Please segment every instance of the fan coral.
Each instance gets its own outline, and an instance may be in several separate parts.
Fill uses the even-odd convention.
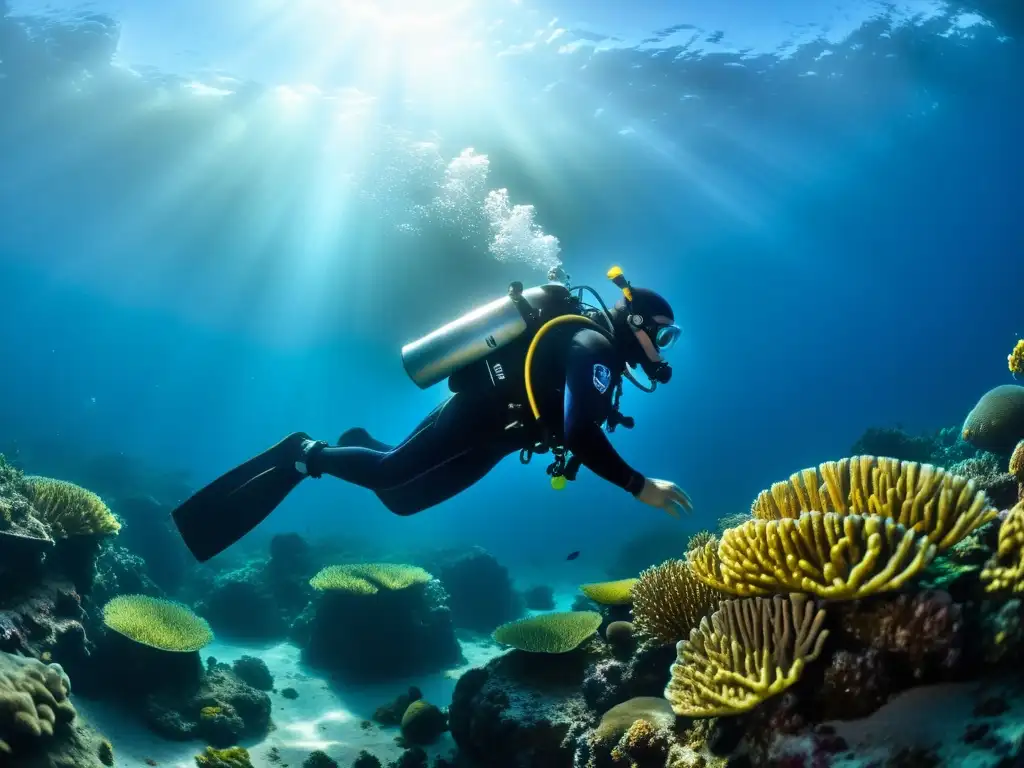
[[[404,589],[413,585],[430,582],[432,576],[422,568],[410,565],[386,563],[360,563],[355,564],[328,566],[317,573],[310,581],[311,587],[323,591],[340,591],[358,594],[376,594],[381,588],[392,591]]]
[[[583,611],[571,612],[555,612],[517,620],[498,627],[493,633],[493,637],[496,642],[525,651],[543,653],[564,653],[575,649],[596,632],[602,621],[602,616],[596,612]]]
[[[1024,340],[1019,340],[1007,358],[1008,364],[1008,368],[1015,377],[1020,376],[1024,376]]]
[[[934,557],[936,548],[928,540],[887,517],[832,513],[808,512],[795,519],[755,520],[726,532],[716,552],[711,545],[688,555],[693,574],[710,587],[743,596],[792,591],[805,592],[832,599],[861,598],[873,593],[896,589],[921,572]]]
[[[584,584],[579,587],[580,591],[596,603],[603,605],[628,605],[632,600],[632,590],[637,581],[636,577],[620,580],[596,583]]]
[[[1024,386],[1014,385],[1000,385],[984,394],[965,419],[962,430],[962,438],[978,448],[1002,454],[1009,453],[1024,436]]]
[[[75,484],[50,478],[37,476],[26,476],[25,481],[25,494],[35,510],[37,516],[48,528],[52,537],[56,539],[80,535],[92,535],[115,534],[120,530],[120,524],[99,496]]]
[[[207,622],[195,614],[183,604],[142,595],[124,595],[113,598],[103,608],[103,619],[107,627],[138,643],[162,650],[174,652],[196,652],[213,641],[213,634]]]
[[[673,643],[688,637],[691,630],[698,625],[701,619],[715,607],[723,597],[719,591],[697,579],[692,572],[690,565],[680,560],[671,560],[642,572],[633,591],[633,611],[635,624],[644,633],[667,643]],[[716,546],[713,537],[709,537],[702,546]]]
[[[724,601],[718,610],[692,631],[689,640],[678,643],[676,661],[671,668],[671,679],[664,693],[677,716],[708,717],[741,713],[794,684],[799,678],[806,664],[818,657],[829,632],[822,628],[826,614],[804,595],[795,595]]]
[[[995,555],[981,572],[981,578],[989,592],[1024,592],[1024,502],[1020,502],[1008,512],[999,529],[997,550]]]
[[[942,551],[954,545],[972,531],[996,518],[996,510],[990,507],[984,494],[973,481],[927,464],[868,456],[857,456],[821,464],[793,474],[787,482],[776,483],[758,495],[751,510],[754,517],[763,520],[794,518],[811,511],[885,516],[925,536]]]

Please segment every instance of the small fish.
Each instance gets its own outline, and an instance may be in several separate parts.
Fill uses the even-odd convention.
[[[566,558],[567,561],[571,561],[576,559],[580,556],[580,551],[574,551],[570,553],[569,554]]]

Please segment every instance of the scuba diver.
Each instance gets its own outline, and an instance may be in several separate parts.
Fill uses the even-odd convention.
[[[552,453],[554,460],[547,470],[553,488],[561,489],[583,466],[648,505],[675,516],[693,510],[689,496],[672,482],[644,476],[618,455],[602,429],[633,428],[633,420],[618,411],[624,378],[648,393],[669,382],[672,371],[662,354],[680,337],[669,302],[652,290],[632,287],[617,266],[607,273],[623,294],[610,311],[596,291],[586,286],[570,288],[568,277],[560,268],[549,273],[550,283],[524,291],[521,283],[512,283],[507,296],[479,308],[401,349],[405,371],[424,390],[446,378],[452,394],[439,405],[397,446],[384,444],[359,427],[345,431],[333,446],[298,431],[198,491],[171,514],[178,529],[196,560],[206,561],[239,540],[268,516],[303,479],[329,475],[373,491],[390,511],[406,517],[450,499],[480,480],[504,458],[518,451],[521,463],[528,464],[534,454]],[[651,382],[642,385],[630,371],[639,366]],[[597,299],[599,308],[582,301],[585,289]]]

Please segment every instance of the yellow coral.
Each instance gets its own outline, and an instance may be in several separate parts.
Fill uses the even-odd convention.
[[[253,768],[249,753],[245,748],[237,746],[226,749],[216,749],[212,747],[207,747],[204,753],[194,757],[198,768]]]
[[[207,720],[212,719],[221,714],[223,710],[220,706],[204,706],[200,712],[200,718]]]
[[[761,595],[772,592],[805,592],[831,599],[862,598],[874,593],[896,589],[921,572],[935,556],[936,548],[926,537],[905,528],[887,516],[808,512],[795,519],[755,520],[725,532],[716,553],[707,548],[689,554],[689,562],[695,576],[712,588],[742,596]]]
[[[989,592],[1024,592],[1024,502],[1020,502],[1010,510],[1000,526],[996,553],[981,572],[980,577]]]
[[[100,497],[84,488],[69,482],[41,476],[26,476],[25,481],[25,494],[31,503],[38,517],[48,528],[52,538],[56,539],[79,535],[92,535],[115,534],[120,530],[121,525]]]
[[[588,611],[548,612],[547,613],[510,622],[500,626],[493,631],[493,639],[500,644],[507,645],[523,651],[545,653],[564,653],[575,649],[596,632],[603,620],[600,613]]]
[[[635,624],[641,631],[666,643],[679,641],[688,637],[691,630],[698,625],[702,617],[717,606],[723,595],[694,576],[689,565],[682,560],[670,560],[642,572],[633,590],[633,615]],[[702,548],[713,542],[717,545],[715,538],[711,536],[703,542]]]
[[[589,598],[600,605],[628,605],[632,600],[632,590],[637,581],[636,577],[622,580],[584,584],[578,588]]]
[[[1011,456],[1008,467],[1008,472],[1016,478],[1019,483],[1024,483],[1024,439],[1017,444]]]
[[[213,641],[213,634],[207,622],[195,614],[186,606],[180,603],[141,595],[124,595],[113,598],[103,607],[103,619],[107,627],[138,643],[170,652],[196,652]]]
[[[696,533],[689,538],[686,547],[686,551],[692,551],[692,550],[704,547],[707,543],[716,537],[714,533],[708,530],[704,530]]]
[[[1019,340],[1016,344],[1007,358],[1009,371],[1016,376],[1024,376],[1024,340]]]
[[[593,734],[593,741],[605,744],[613,744],[621,739],[636,723],[647,723],[655,729],[673,727],[675,720],[675,715],[669,702],[660,697],[635,697],[612,707],[603,715]]]
[[[822,464],[793,474],[787,482],[774,483],[769,490],[762,491],[754,502],[751,511],[755,518],[765,520],[799,517],[803,513],[812,511],[885,516],[918,533],[923,534],[943,552],[954,545],[975,529],[995,519],[997,513],[973,480],[958,476],[928,464],[869,456],[856,456]]]
[[[399,590],[418,584],[430,582],[432,575],[420,567],[402,564],[382,563],[358,563],[354,564],[327,566],[320,571],[310,580],[310,585],[317,590],[346,592],[354,594],[375,594],[382,588],[386,590]]]
[[[806,664],[818,657],[829,632],[823,628],[826,613],[805,595],[794,595],[724,601],[718,610],[692,631],[689,640],[678,643],[676,662],[671,666],[671,679],[664,691],[676,715],[692,717],[709,717],[742,713],[798,681]]]

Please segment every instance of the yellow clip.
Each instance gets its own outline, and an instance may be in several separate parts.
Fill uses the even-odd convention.
[[[559,491],[565,489],[567,482],[565,477],[560,475],[553,475],[550,482],[553,490]]]
[[[627,301],[632,301],[632,294],[630,285],[624,276],[622,269],[618,266],[614,266],[608,271],[607,275],[608,279],[612,280],[615,285],[621,289]]]

